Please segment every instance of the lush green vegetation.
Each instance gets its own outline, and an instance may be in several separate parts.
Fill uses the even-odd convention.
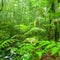
[[[0,60],[60,60],[60,0],[0,0]]]

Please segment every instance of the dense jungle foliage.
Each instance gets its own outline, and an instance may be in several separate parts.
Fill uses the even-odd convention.
[[[0,60],[60,60],[60,0],[0,0]]]

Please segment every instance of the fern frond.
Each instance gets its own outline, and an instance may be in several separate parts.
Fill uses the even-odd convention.
[[[46,47],[45,45],[45,50],[50,49],[48,48],[52,48],[56,45],[54,41],[50,41],[50,42]]]
[[[58,51],[59,53],[59,48],[57,47],[53,47],[51,50],[51,55],[53,55],[57,53]]]
[[[49,41],[40,41],[39,44],[40,47],[42,47],[50,43]]]
[[[17,41],[18,40],[10,39],[9,40],[5,40],[4,42],[0,44],[0,49],[4,48],[8,46],[10,46],[10,44],[11,44]]]

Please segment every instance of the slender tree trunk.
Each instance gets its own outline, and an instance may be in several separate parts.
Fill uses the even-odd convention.
[[[0,11],[4,10],[3,9],[3,0],[1,1],[2,5],[1,3],[1,7]]]
[[[55,19],[54,13],[55,14],[55,0],[52,0],[52,2],[51,2],[51,9],[50,9],[50,13],[52,13],[53,15],[52,18],[50,18],[50,25],[51,25],[52,22],[52,19]],[[58,41],[58,38],[59,38],[59,33],[58,32],[57,24],[59,23],[56,21],[53,24],[55,25],[55,29],[54,32],[55,34],[54,33],[55,41]],[[49,33],[48,34],[50,35],[48,37],[49,40],[51,39],[51,26],[49,26]],[[60,0],[58,0],[58,3]],[[50,16],[51,17],[51,16]]]
[[[51,38],[51,26],[49,26],[48,29],[48,40],[52,39]],[[50,19],[49,24],[51,24],[51,20]]]
[[[51,28],[52,16],[50,14],[49,18],[50,16],[50,21],[49,22],[50,26],[48,28],[48,40],[52,39],[51,38]],[[53,2],[51,2],[50,11],[48,11],[52,14],[53,13],[54,15],[55,11],[55,7],[54,0],[50,0]]]
[[[55,41],[58,41],[58,31],[57,26],[57,22],[54,22],[55,28]]]

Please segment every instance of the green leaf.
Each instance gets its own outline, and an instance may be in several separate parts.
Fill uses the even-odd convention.
[[[60,52],[59,50],[58,55],[60,58]]]
[[[59,48],[55,47],[53,47],[51,51],[51,55],[52,55],[56,54],[59,50]]]
[[[39,46],[41,47],[46,45],[50,43],[49,41],[40,41]]]
[[[35,53],[39,56],[40,59],[42,56],[43,52],[41,51],[39,51]]]
[[[46,50],[53,47],[54,45],[55,47],[55,43],[51,43],[49,44],[45,47],[45,51]]]

